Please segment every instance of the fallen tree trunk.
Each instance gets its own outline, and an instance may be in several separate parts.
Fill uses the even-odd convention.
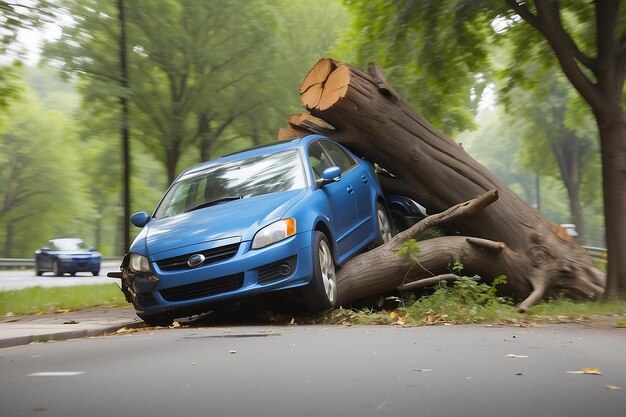
[[[310,113],[290,116],[288,128],[281,130],[279,138],[293,137],[305,133],[320,133],[340,142],[357,154],[382,167],[394,175],[381,183],[387,191],[409,196],[424,205],[430,213],[436,213],[461,203],[479,196],[498,195],[498,200],[459,216],[446,215],[436,222],[427,218],[381,247],[350,260],[338,272],[339,301],[344,304],[353,300],[377,294],[415,282],[449,274],[451,262],[463,262],[465,272],[478,274],[486,280],[506,274],[508,295],[524,300],[518,309],[526,311],[547,293],[558,292],[576,299],[596,298],[604,292],[605,274],[594,266],[589,256],[560,226],[550,223],[535,209],[529,206],[495,176],[466,153],[461,146],[435,129],[387,84],[379,67],[371,63],[367,73],[330,59],[321,59],[307,74],[300,88],[301,102]],[[443,237],[420,242],[419,268],[395,254],[406,238],[418,236],[431,223],[439,223],[453,221],[455,230],[465,236]]]

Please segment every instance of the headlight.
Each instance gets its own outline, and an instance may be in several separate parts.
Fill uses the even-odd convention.
[[[130,257],[129,268],[134,272],[149,272],[150,268],[149,261],[147,257],[137,254],[133,253]]]
[[[280,241],[288,237],[296,234],[296,222],[294,218],[287,218],[289,219],[284,219],[271,224],[265,227],[255,234],[252,244],[252,249],[258,249]]]

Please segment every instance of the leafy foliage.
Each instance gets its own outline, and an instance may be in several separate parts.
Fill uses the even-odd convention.
[[[0,133],[0,203],[0,242],[4,243],[0,250],[4,256],[31,256],[34,250],[53,236],[83,235],[87,228],[81,219],[92,217],[94,210],[87,197],[87,180],[79,171],[80,145],[76,143],[72,124],[63,114],[43,108],[38,99],[26,86],[22,86],[23,93],[20,99],[12,103],[9,109],[6,126]],[[75,214],[81,213],[82,217]]]
[[[22,49],[15,45],[20,30],[26,29],[30,29],[38,27],[51,16],[48,1],[34,1],[27,5],[0,0],[0,53],[4,58],[0,64],[0,109],[5,109],[11,99],[15,99],[20,94],[19,80],[20,76],[21,66],[19,59],[22,55]]]

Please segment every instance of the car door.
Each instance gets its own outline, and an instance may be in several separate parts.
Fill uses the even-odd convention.
[[[326,141],[321,141],[322,146],[331,158],[334,165],[339,166],[342,171],[342,175],[345,176],[350,183],[357,205],[357,216],[354,221],[353,230],[351,230],[353,245],[360,243],[370,235],[372,222],[371,222],[373,206],[370,180],[364,166],[365,162],[359,162],[343,148],[334,142]]]
[[[354,189],[354,179],[350,169],[344,171],[344,167],[337,165],[321,145],[320,141],[313,141],[308,148],[309,160],[315,180],[320,179],[323,171],[332,166],[339,166],[342,170],[342,175],[340,181],[334,182],[326,185],[315,191],[326,194],[331,210],[330,221],[333,232],[338,257],[342,256],[358,242],[358,238],[355,234],[355,226],[358,222],[358,215],[357,202]]]

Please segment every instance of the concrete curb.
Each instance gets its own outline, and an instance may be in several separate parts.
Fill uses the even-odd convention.
[[[91,309],[39,315],[30,315],[10,317],[3,317],[4,321],[0,321],[0,349],[34,343],[39,343],[113,334],[123,328],[133,328],[145,325],[143,321],[136,316],[133,308],[113,308],[101,307]]]
[[[0,339],[0,349],[18,346],[27,345],[31,343],[42,343],[56,341],[62,341],[87,337],[91,337],[102,336],[108,334],[116,333],[120,329],[125,328],[133,328],[144,324],[141,322],[130,321],[126,323],[118,323],[114,325],[107,326],[91,329],[84,329],[64,331],[52,331],[48,333],[11,337]]]

